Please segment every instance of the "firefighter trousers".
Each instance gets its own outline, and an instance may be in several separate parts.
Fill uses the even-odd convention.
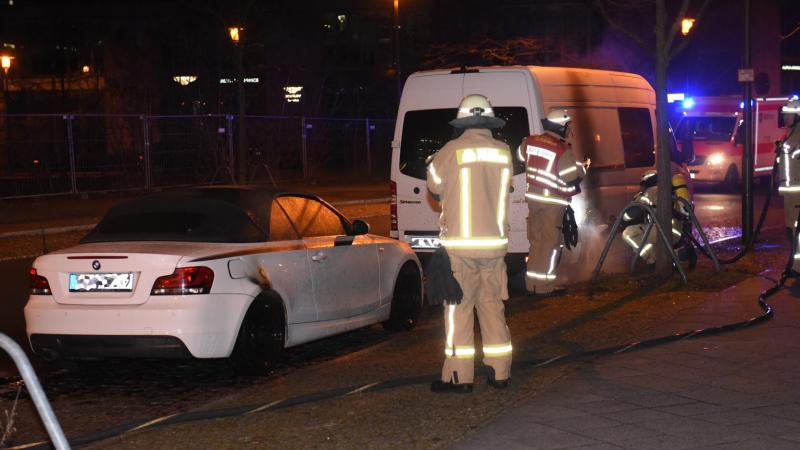
[[[557,276],[557,267],[563,243],[562,223],[566,205],[539,202],[528,200],[527,232],[530,248],[527,261],[526,282],[527,291],[531,293],[547,294],[553,291]]]
[[[446,358],[442,370],[442,381],[463,384],[473,383],[474,375],[474,360],[476,353],[474,342],[474,312],[477,311],[482,343],[483,363],[493,369],[495,380],[509,379],[512,356],[510,333],[505,320],[503,300],[508,299],[506,266],[503,258],[472,258],[450,255],[452,272],[464,292],[461,303],[457,305],[444,305],[444,316],[446,340],[445,351]]]
[[[792,269],[796,272],[800,272],[800,239],[796,238],[798,213],[800,210],[800,193],[783,193],[784,210],[785,222],[786,227],[791,233],[790,239],[794,239],[794,245],[795,251]]]

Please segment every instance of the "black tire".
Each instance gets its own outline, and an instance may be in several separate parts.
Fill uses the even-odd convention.
[[[284,309],[281,301],[272,295],[262,295],[255,299],[248,310],[242,322],[230,360],[234,368],[238,373],[250,375],[262,375],[267,373],[275,367],[282,357],[286,338],[286,322]]]
[[[422,309],[421,278],[418,268],[414,263],[407,262],[401,269],[395,284],[391,306],[390,318],[383,323],[384,328],[391,331],[407,331],[413,329],[417,323]]]
[[[723,186],[726,190],[731,191],[735,191],[739,184],[739,176],[738,171],[736,166],[732,164],[729,167],[726,173],[725,178],[723,182]]]

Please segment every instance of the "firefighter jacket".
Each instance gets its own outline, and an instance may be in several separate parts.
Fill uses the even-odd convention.
[[[511,152],[506,144],[493,138],[490,130],[469,128],[459,137],[447,143],[436,153],[428,166],[427,185],[430,192],[439,198],[442,210],[439,221],[441,243],[452,256],[479,258],[493,258],[502,257],[507,253],[508,237],[508,227],[507,212],[509,204],[509,189],[513,172]]]
[[[778,152],[779,167],[778,174],[778,188],[780,193],[800,192],[800,122],[794,124],[785,140],[779,145]]]
[[[567,205],[570,201],[570,197],[580,193],[579,184],[586,174],[586,170],[583,164],[577,161],[570,145],[558,135],[548,132],[542,134],[530,136],[524,140],[518,151],[518,157],[526,163],[527,190],[525,198],[537,202]]]
[[[691,203],[692,199],[684,177],[680,174],[674,174],[671,180],[672,193],[675,198],[673,205],[673,218],[680,220],[688,220],[689,214],[684,203],[676,198],[682,198]],[[633,202],[644,204],[656,208],[655,202],[657,198],[657,176],[654,172],[652,175],[645,175],[640,183],[640,189],[634,197]],[[634,208],[626,211],[623,217],[623,225],[626,226],[639,223],[644,223],[646,214],[643,209]]]

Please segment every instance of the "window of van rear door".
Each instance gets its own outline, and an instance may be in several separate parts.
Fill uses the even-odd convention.
[[[400,172],[408,176],[422,180],[426,179],[427,158],[435,153],[449,141],[458,136],[459,131],[449,125],[449,121],[456,117],[457,109],[453,108],[409,111],[404,116],[399,166]],[[529,135],[527,110],[523,107],[493,107],[495,115],[505,120],[507,125],[492,132],[495,138],[506,143],[513,153],[525,137]],[[514,174],[524,173],[524,163],[514,158]]]

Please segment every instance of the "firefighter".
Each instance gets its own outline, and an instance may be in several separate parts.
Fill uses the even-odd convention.
[[[549,112],[542,123],[545,130],[543,134],[528,136],[518,150],[518,157],[526,163],[527,191],[525,195],[528,205],[527,231],[530,247],[527,261],[526,282],[527,292],[541,297],[565,293],[565,288],[556,287],[557,269],[564,243],[562,225],[572,197],[580,192],[579,184],[586,174],[588,163],[577,162],[568,140],[571,136],[570,129],[570,116],[565,109],[556,109]]]
[[[673,216],[670,230],[672,245],[684,249],[680,253],[681,257],[689,261],[689,265],[693,268],[697,260],[694,248],[688,240],[691,229],[690,212],[686,204],[676,199],[673,203]],[[623,239],[635,252],[639,249],[642,243],[646,229],[651,219],[646,213],[644,209],[634,208],[625,212],[623,219]],[[657,174],[655,170],[649,170],[644,173],[640,181],[640,189],[634,197],[634,202],[656,207],[655,202],[657,198]],[[654,226],[650,230],[647,242],[641,249],[639,255],[648,264],[653,264],[655,260],[655,253],[653,247],[657,239],[658,232]],[[691,195],[686,184],[684,176],[679,173],[672,176],[671,182],[673,195],[691,202]]]
[[[508,215],[510,182],[513,173],[511,152],[506,144],[493,138],[491,130],[502,127],[506,122],[495,116],[488,98],[473,93],[462,100],[456,118],[449,124],[463,132],[460,136],[446,143],[433,157],[428,166],[427,186],[434,198],[440,201],[442,210],[439,221],[441,245],[445,248],[450,259],[452,273],[463,291],[463,297],[459,304],[444,304],[444,315],[446,342],[444,350],[445,359],[440,380],[433,382],[430,389],[434,392],[468,393],[472,391],[476,350],[473,343],[474,311],[477,311],[483,345],[483,362],[488,368],[488,384],[499,389],[507,387],[510,374],[512,351],[510,333],[505,321],[503,301],[508,299],[506,266],[504,260],[508,244]]]
[[[800,212],[800,100],[792,97],[781,109],[783,126],[788,129],[787,136],[784,141],[778,144],[778,154],[779,168],[778,172],[779,192],[783,197],[784,203],[785,223],[787,230],[791,234],[793,243],[796,239],[798,210]],[[800,275],[800,242],[795,242],[795,251],[792,269],[795,276]]]

